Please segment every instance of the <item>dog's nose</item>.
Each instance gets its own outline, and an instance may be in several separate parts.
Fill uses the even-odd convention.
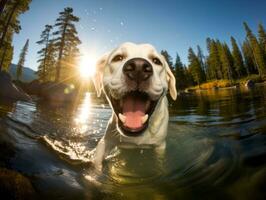
[[[142,58],[134,58],[129,60],[124,64],[123,68],[123,72],[129,79],[134,81],[139,82],[147,80],[151,77],[153,73],[153,69],[151,64],[146,60]]]

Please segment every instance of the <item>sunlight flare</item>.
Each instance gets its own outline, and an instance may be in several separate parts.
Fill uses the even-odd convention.
[[[93,76],[95,72],[95,67],[97,60],[96,56],[92,54],[83,56],[82,57],[80,61],[79,67],[80,75],[83,78],[88,78]]]

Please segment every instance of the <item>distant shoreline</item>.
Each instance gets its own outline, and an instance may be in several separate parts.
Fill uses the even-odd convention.
[[[231,80],[214,80],[203,83],[199,85],[186,88],[183,90],[182,91],[186,93],[188,92],[199,91],[214,90],[236,88],[243,86],[250,87],[246,85],[249,82],[253,82],[251,83],[255,85],[262,84],[266,84],[266,77],[260,77],[257,75],[253,75],[243,78],[244,79],[235,80],[229,81]]]

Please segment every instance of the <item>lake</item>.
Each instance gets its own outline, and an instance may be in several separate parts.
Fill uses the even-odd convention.
[[[252,89],[240,88],[213,90],[190,93],[179,96],[175,102],[169,101],[170,116],[165,157],[159,160],[152,149],[114,149],[104,162],[103,172],[99,173],[92,168],[91,163],[95,146],[104,133],[107,122],[111,114],[111,110],[108,105],[95,99],[88,93],[73,105],[51,105],[38,99],[30,102],[0,100],[0,167],[16,171],[26,176],[31,182],[38,195],[44,199],[161,199],[265,199],[266,171],[266,85],[263,84]]]

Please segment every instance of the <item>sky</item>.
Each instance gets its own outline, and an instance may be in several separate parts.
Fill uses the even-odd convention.
[[[150,43],[155,46],[158,50],[167,50],[174,59],[178,52],[182,62],[187,63],[187,56],[188,48],[191,47],[195,50],[197,45],[200,45],[206,54],[206,37],[216,38],[222,41],[230,43],[230,36],[234,36],[239,43],[245,39],[245,33],[242,22],[246,21],[255,34],[257,30],[258,23],[262,23],[266,29],[266,0],[32,0],[30,6],[30,10],[20,16],[22,31],[14,36],[13,44],[14,46],[14,54],[12,63],[17,63],[19,54],[28,37],[30,41],[28,54],[26,58],[25,66],[36,70],[38,66],[37,60],[38,58],[37,52],[41,47],[36,44],[45,25],[49,24],[53,25],[60,12],[66,7],[72,7],[76,16],[80,17],[80,21],[76,25],[82,43],[80,47],[82,54],[93,54],[98,56],[116,47],[121,43],[128,41],[138,43]]]

